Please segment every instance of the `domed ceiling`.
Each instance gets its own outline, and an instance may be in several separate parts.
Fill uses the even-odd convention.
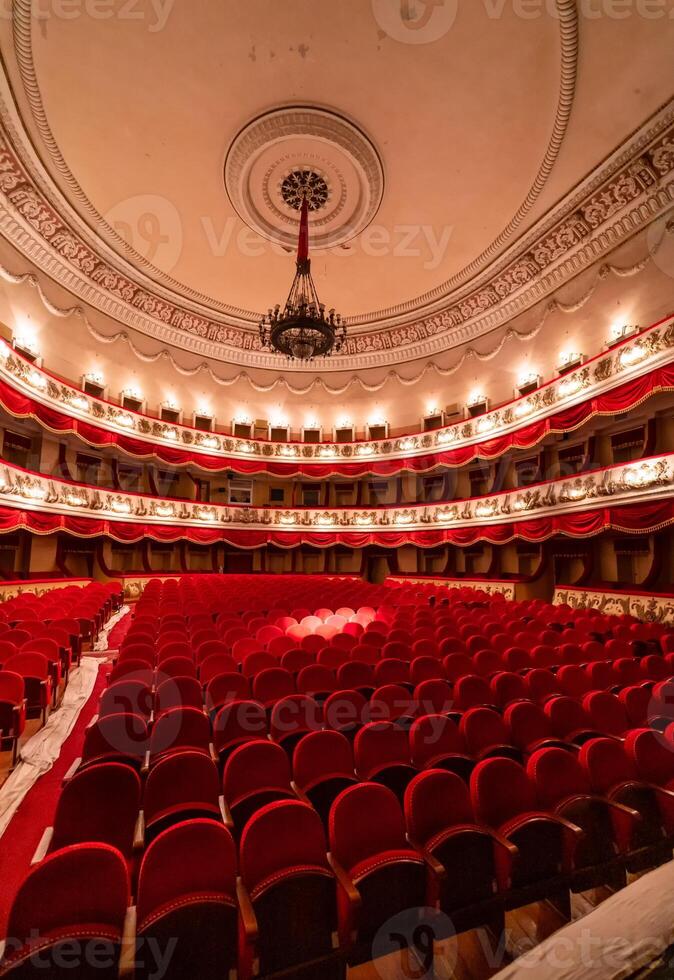
[[[116,319],[165,342],[223,360],[280,370],[284,362],[258,348],[257,323],[261,311],[285,298],[293,272],[297,174],[309,174],[316,200],[310,215],[314,277],[322,300],[348,317],[349,343],[329,370],[424,357],[486,332],[529,306],[613,245],[608,223],[670,175],[668,142],[674,19],[640,14],[641,6],[608,2],[459,0],[285,0],[281,4],[260,0],[40,0],[3,0],[0,36],[5,72],[2,85],[4,191],[26,227],[10,237],[56,280]]]

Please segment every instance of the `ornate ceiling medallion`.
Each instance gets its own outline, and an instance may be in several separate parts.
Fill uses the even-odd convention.
[[[237,135],[229,149],[224,168],[225,187],[234,208],[245,223],[265,238],[289,249],[296,244],[302,195],[306,188],[311,216],[311,235],[313,249],[323,249],[344,244],[361,233],[371,223],[381,203],[384,187],[383,167],[375,146],[355,125],[333,112],[311,107],[295,107],[274,110],[254,120]]]

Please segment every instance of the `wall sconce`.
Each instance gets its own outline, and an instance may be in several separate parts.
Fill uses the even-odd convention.
[[[96,398],[101,398],[105,397],[106,391],[105,381],[103,375],[99,372],[93,371],[84,374],[82,377],[82,387],[85,393]]]
[[[562,374],[574,369],[582,364],[585,356],[581,353],[573,351],[561,351],[558,367],[558,373]]]
[[[39,350],[35,336],[27,331],[21,330],[14,334],[12,338],[12,346],[17,352],[32,363],[41,366],[41,360]]]
[[[607,348],[610,348],[620,343],[625,339],[637,333],[639,329],[638,325],[622,324],[615,324],[611,326],[610,338],[607,343]]]
[[[524,396],[531,393],[540,386],[540,375],[533,371],[525,371],[519,376],[517,383],[516,396]]]
[[[476,390],[470,394],[467,403],[468,412],[472,417],[483,414],[488,411],[489,404],[487,396],[481,390]]]

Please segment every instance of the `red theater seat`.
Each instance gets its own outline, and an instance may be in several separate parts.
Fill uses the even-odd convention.
[[[287,754],[278,744],[265,740],[257,740],[238,747],[229,756],[225,764],[223,778],[223,793],[238,839],[251,816],[267,804],[282,799],[294,799],[295,795],[291,786],[291,769]]]
[[[438,769],[431,769],[413,778],[406,791],[404,804],[406,824],[410,842],[418,850],[432,857],[441,867],[439,900],[442,911],[450,917],[454,928],[458,932],[495,921],[499,901],[495,857],[495,849],[503,850],[504,862],[517,856],[517,848],[486,826],[476,824],[467,785],[457,774]]]
[[[91,955],[82,954],[77,972],[78,980],[116,980],[119,969],[119,957],[126,913],[129,902],[129,879],[126,863],[118,851],[106,844],[77,844],[54,853],[30,871],[20,887],[10,910],[6,933],[14,940],[6,948],[0,967],[0,975],[26,979],[44,974],[52,980],[73,978],[72,953],[75,943],[81,951],[91,950]],[[42,967],[36,967],[31,959],[35,955]]]
[[[354,771],[353,749],[347,738],[340,731],[312,731],[299,741],[295,748],[293,759],[293,774],[296,785],[319,814],[326,828],[332,804],[341,791],[357,783]]]
[[[347,890],[340,893],[341,937],[355,937],[356,947],[351,956],[354,962],[370,959],[372,955],[372,941],[379,929],[400,913],[410,908],[422,908],[426,905],[429,879],[424,857],[407,842],[401,805],[393,792],[385,786],[363,783],[344,790],[334,802],[330,816],[330,851],[338,867],[343,869],[355,888],[360,904],[355,917],[353,904],[346,901]]]
[[[245,828],[240,845],[240,866],[242,881],[250,899],[250,907],[243,919],[245,943],[242,958],[244,962],[243,973],[247,975],[246,965],[258,960],[260,975],[265,977],[297,969],[297,975],[318,976],[334,980],[344,975],[344,951],[332,942],[338,931],[338,887],[340,891],[340,907],[350,909],[352,888],[348,893],[340,886],[328,861],[325,835],[319,815],[304,802],[287,800],[269,804],[252,817]],[[303,975],[300,968],[304,964],[312,964]]]
[[[517,859],[511,865],[511,856],[502,850],[496,852],[498,885],[502,890],[513,889],[513,894],[509,900],[510,908],[562,892],[565,887],[565,877],[572,871],[575,847],[582,834],[579,828],[557,815],[541,810],[537,802],[535,788],[521,765],[511,759],[503,758],[491,758],[478,763],[471,776],[470,787],[473,810],[478,822],[489,825],[518,849]]]
[[[213,761],[202,752],[187,749],[167,755],[156,763],[147,775],[143,797],[143,812],[146,844],[152,841],[167,828],[188,819],[211,819],[222,822],[224,815],[220,799],[220,781],[217,767]]]
[[[167,829],[152,842],[144,855],[139,876],[137,902],[137,935],[140,942],[135,975],[138,980],[149,980],[156,976],[156,962],[141,953],[152,943],[154,949],[171,950],[164,975],[167,980],[178,980],[196,975],[202,980],[218,980],[236,973],[238,962],[239,915],[237,895],[237,861],[236,848],[228,829],[210,820],[193,819]]]

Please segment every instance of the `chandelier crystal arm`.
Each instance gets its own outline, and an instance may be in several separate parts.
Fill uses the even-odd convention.
[[[320,302],[311,273],[311,264],[309,256],[309,224],[308,220],[309,204],[305,190],[302,196],[295,276],[282,313],[279,303],[261,318],[259,330],[261,346],[283,354],[289,358],[309,361],[316,357],[326,357],[340,350],[346,338],[346,329],[334,308],[326,312],[324,304]]]

